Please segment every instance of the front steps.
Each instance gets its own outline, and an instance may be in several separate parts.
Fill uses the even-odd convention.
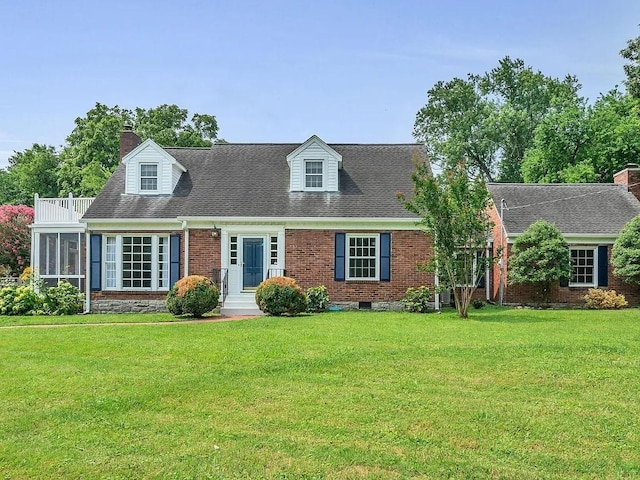
[[[221,315],[230,316],[242,315],[243,316],[252,316],[265,315],[258,307],[255,301],[255,292],[241,292],[243,293],[228,294],[220,310]]]

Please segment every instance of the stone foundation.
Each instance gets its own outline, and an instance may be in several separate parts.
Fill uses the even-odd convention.
[[[130,300],[115,299],[111,300],[92,300],[90,309],[91,313],[144,313],[167,312],[165,300],[146,300],[142,299]]]
[[[405,306],[399,301],[386,301],[382,302],[371,302],[371,307],[369,308],[361,306],[361,302],[331,302],[329,306],[329,310],[360,310],[383,311],[403,311]]]

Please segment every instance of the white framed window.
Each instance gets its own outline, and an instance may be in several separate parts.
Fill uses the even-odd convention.
[[[238,237],[236,236],[231,236],[230,239],[230,243],[229,247],[230,251],[230,264],[233,265],[237,265],[238,261]]]
[[[105,289],[115,289],[117,284],[116,275],[117,268],[116,245],[116,237],[107,237],[105,243]]]
[[[304,164],[305,166],[305,188],[310,190],[323,188],[323,161],[319,160],[305,160]]]
[[[142,163],[140,165],[140,191],[145,192],[154,192],[158,190],[158,164]]]
[[[115,235],[105,237],[104,244],[104,280],[105,290],[169,290],[169,237],[156,235]]]
[[[596,264],[596,247],[581,247],[575,248],[571,247],[571,259],[573,268],[570,286],[595,286],[597,277]]]
[[[276,236],[270,236],[270,265],[278,265],[278,237]]]
[[[346,280],[379,280],[379,234],[346,234],[346,241],[347,271]]]

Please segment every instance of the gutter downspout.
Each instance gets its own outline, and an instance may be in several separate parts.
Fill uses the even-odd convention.
[[[84,313],[90,313],[90,294],[91,296],[90,287],[90,271],[91,267],[90,258],[90,251],[91,247],[90,242],[90,235],[88,229],[85,233],[85,273],[85,308]]]
[[[187,221],[183,219],[182,223],[182,227],[184,234],[184,277],[189,276],[189,230],[187,226]]]
[[[504,297],[504,269],[505,265],[504,258],[506,253],[504,247],[504,238],[506,233],[504,223],[504,209],[508,207],[504,198],[502,198],[500,202],[500,222],[501,240],[500,244],[501,250],[501,254],[499,262],[499,305],[502,306]]]

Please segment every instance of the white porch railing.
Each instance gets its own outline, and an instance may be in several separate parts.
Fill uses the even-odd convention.
[[[74,198],[72,194],[65,198],[40,198],[36,193],[34,201],[34,224],[69,223],[79,223],[79,220],[93,202],[94,198]]]

